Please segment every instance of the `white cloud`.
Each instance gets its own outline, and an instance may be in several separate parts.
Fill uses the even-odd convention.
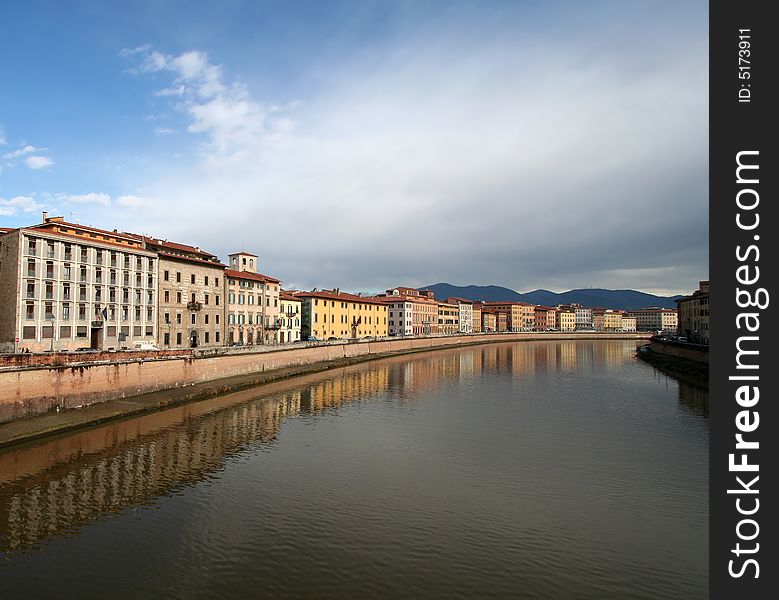
[[[39,156],[28,156],[25,160],[26,165],[31,169],[36,170],[47,168],[53,165],[54,163],[50,158],[43,156]]]
[[[10,159],[18,158],[18,157],[33,153],[34,152],[45,151],[47,148],[37,148],[31,145],[27,145],[23,147],[11,152],[9,152],[3,155],[3,158]]]
[[[42,209],[43,205],[35,201],[34,197],[28,196],[16,196],[7,200],[0,198],[0,216],[15,216],[24,213],[31,213],[36,212]]]
[[[161,128],[156,128],[154,129],[154,133],[158,135],[171,135],[177,133],[174,129],[170,128],[169,128],[159,127]]]
[[[207,154],[220,157],[236,157],[257,148],[263,141],[263,136],[277,134],[282,130],[269,116],[274,113],[292,108],[297,104],[291,104],[286,107],[275,105],[267,109],[251,97],[246,86],[241,82],[225,83],[222,66],[210,64],[206,54],[198,51],[186,52],[177,56],[165,55],[146,46],[133,49],[126,49],[120,54],[131,59],[141,56],[140,64],[134,72],[139,74],[165,71],[174,75],[171,85],[159,90],[154,94],[160,97],[171,97],[179,99],[174,108],[185,113],[191,119],[187,130],[192,133],[204,134],[208,140]],[[289,117],[278,117],[279,122],[289,123]]]
[[[439,282],[507,285],[514,288],[633,287],[684,291],[707,274],[707,67],[705,15],[694,17],[695,35],[677,36],[691,24],[671,11],[612,41],[624,50],[617,54],[602,43],[598,20],[557,38],[454,36],[451,40],[421,36],[392,53],[361,54],[330,72],[317,72],[317,89],[302,102],[282,112],[252,96],[245,85],[228,83],[222,68],[210,64],[204,52],[168,56],[148,48],[135,52],[140,72],[169,75],[170,107],[185,114],[188,131],[207,137],[204,161],[188,167],[175,165],[161,180],[147,183],[142,195],[160,199],[141,214],[129,211],[121,217],[129,230],[147,230],[155,222],[154,234],[196,244],[223,255],[241,245],[262,255],[267,272],[283,277],[288,285],[372,289],[401,284],[419,285]]]
[[[91,192],[86,194],[57,194],[57,199],[65,202],[83,204],[95,204],[105,206],[109,206],[111,203],[111,195],[104,193]]]

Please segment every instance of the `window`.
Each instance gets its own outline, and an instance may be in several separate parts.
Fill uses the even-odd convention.
[[[29,320],[34,320],[35,316],[34,306],[35,306],[33,302],[27,302],[25,308],[26,319]]]
[[[28,239],[28,252],[26,252],[30,255],[36,255],[37,245],[36,246],[37,243],[35,239]]]
[[[55,246],[53,242],[49,241],[48,243],[47,241],[47,257],[50,258],[54,258],[55,254]]]
[[[204,322],[207,326],[209,323],[209,316],[210,315],[206,314],[204,316]]]
[[[209,332],[205,332],[204,337],[204,339],[205,343],[209,343]]]
[[[195,284],[196,282],[196,278],[195,274],[191,274],[190,281],[191,284]]]
[[[164,345],[168,346],[169,344],[170,346],[170,333],[165,333],[164,336]]]
[[[215,316],[215,321],[217,325],[220,323],[220,316],[221,315],[217,314]],[[218,342],[218,339],[217,340]]]
[[[196,313],[192,313],[191,316],[191,324],[194,325],[196,324]]]
[[[215,297],[215,305],[219,306],[220,302],[220,298],[217,294]]]
[[[204,297],[204,304],[207,305],[209,304],[209,294],[205,294]]]
[[[215,342],[218,343],[220,342],[220,332],[218,331],[216,332],[215,333]]]
[[[176,334],[176,341],[177,345],[181,345],[182,343],[182,335],[180,332]]]
[[[68,303],[64,303],[63,305],[62,303],[62,320],[66,321],[70,319],[70,306]]]
[[[176,275],[176,282],[179,283],[181,282],[181,272],[177,272]]]
[[[36,275],[36,264],[34,259],[29,259],[27,265],[27,276],[30,277],[35,277]]]
[[[28,281],[27,284],[27,290],[26,297],[29,298],[35,298],[35,282],[33,281]]]
[[[182,303],[182,294],[181,292],[177,292],[177,303],[180,304]]]
[[[78,313],[78,319],[82,321],[86,320],[87,310],[87,308],[85,304],[79,304]]]
[[[215,281],[214,283],[215,287],[218,287],[219,285],[219,278],[217,277],[215,277]]]
[[[163,276],[164,281],[169,281],[169,275],[170,275],[168,270],[165,270]]]
[[[87,262],[88,258],[88,252],[87,248],[82,247],[80,251],[80,262],[84,263]]]
[[[209,278],[210,277],[206,276],[204,278],[204,285],[206,285],[207,286],[209,282]]]
[[[182,317],[181,313],[177,313],[176,317],[176,321],[178,325],[182,324]]]
[[[71,265],[69,264],[64,264],[63,267],[62,275],[62,279],[68,281],[71,279]]]

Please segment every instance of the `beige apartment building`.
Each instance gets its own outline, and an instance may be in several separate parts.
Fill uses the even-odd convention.
[[[225,272],[225,293],[227,297],[227,344],[246,345],[273,344],[281,342],[281,332],[283,324],[280,313],[280,280],[258,272],[258,256],[247,252],[229,254],[229,267]],[[289,331],[285,328],[285,337],[288,342]]]
[[[487,308],[483,308],[481,312],[482,318],[482,332],[488,333],[497,331],[497,312],[491,309]]]
[[[224,342],[224,321],[223,280],[225,267],[216,256],[197,247],[145,236],[132,236],[142,241],[147,249],[156,253],[159,258],[159,279],[158,326],[160,333],[160,349],[176,349],[221,346]]]
[[[593,326],[595,331],[604,332],[613,332],[623,330],[623,325],[622,320],[623,316],[622,312],[609,309],[593,309]]]
[[[471,310],[472,312],[472,327],[473,333],[482,333],[482,306],[483,306],[481,302],[473,302]]]
[[[636,317],[631,317],[626,314],[622,314],[622,331],[629,332],[637,332],[637,321]]]
[[[710,341],[709,330],[709,292],[710,288],[709,281],[701,281],[698,289],[692,295],[677,300],[678,312],[678,325],[679,335],[686,337],[689,342],[708,345]]]
[[[279,343],[287,343],[301,341],[301,300],[291,293],[281,290],[279,297],[280,306],[279,317],[280,321],[279,338]]]
[[[497,312],[505,313],[506,317],[506,324],[507,330],[514,331],[519,331],[523,330],[523,313],[521,305],[515,302],[485,302],[484,306]]]
[[[555,328],[561,331],[565,331],[567,332],[576,330],[576,312],[572,309],[556,309],[556,317]]]
[[[429,290],[419,290],[407,287],[396,287],[388,290],[376,298],[385,298],[402,299],[411,303],[411,335],[422,335],[435,334],[440,332],[438,312],[438,305],[434,297],[434,293]],[[407,331],[405,321],[402,328]],[[397,313],[393,319],[397,322]]]
[[[467,299],[455,297],[447,297],[447,302],[458,306],[459,333],[473,333],[473,301]]]
[[[439,333],[450,335],[459,333],[459,308],[458,304],[438,301],[438,317]]]
[[[388,312],[388,336],[409,336],[413,335],[413,319],[414,305],[412,301],[408,296],[397,293],[390,293],[395,290],[388,290],[386,294],[377,296],[374,298],[387,304]]]
[[[131,348],[138,342],[157,343],[157,319],[158,257],[135,237],[67,222],[61,217],[50,217],[44,212],[41,224],[6,231],[0,239],[0,350],[7,352],[24,351],[71,351],[82,347],[101,350]]]
[[[676,333],[678,326],[678,310],[662,308],[652,307],[642,309],[629,311],[627,315],[637,317],[637,331],[661,331],[667,333]]]

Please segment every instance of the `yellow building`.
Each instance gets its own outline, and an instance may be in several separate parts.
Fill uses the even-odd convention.
[[[576,314],[574,310],[569,310],[563,309],[561,310],[557,310],[555,327],[560,331],[575,331],[576,327]]]
[[[337,339],[354,339],[366,337],[386,337],[388,333],[388,308],[385,303],[377,299],[358,296],[335,289],[309,292],[297,292],[293,295],[301,301],[301,335],[303,340],[313,337],[320,340]]]
[[[438,302],[438,317],[439,333],[445,334],[449,335],[459,333],[459,308],[457,304],[446,302]]]
[[[280,294],[280,308],[279,319],[280,323],[279,338],[280,343],[296,342],[301,340],[301,300],[289,292],[283,290]]]

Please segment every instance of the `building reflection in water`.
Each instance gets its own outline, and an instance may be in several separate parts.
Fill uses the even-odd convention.
[[[331,410],[348,403],[369,401],[391,387],[400,402],[415,401],[422,391],[432,389],[447,380],[463,380],[501,369],[519,377],[545,372],[600,368],[608,369],[634,357],[635,345],[580,341],[506,344],[430,352],[421,355],[389,358],[264,386],[261,396],[256,390],[249,390],[87,430],[30,446],[0,452],[0,553],[21,551],[53,535],[74,533],[81,525],[131,506],[149,505],[154,499],[205,479],[222,469],[227,458],[244,450],[273,444],[284,419],[299,414]],[[696,407],[704,400],[693,392],[680,386],[682,401]]]

